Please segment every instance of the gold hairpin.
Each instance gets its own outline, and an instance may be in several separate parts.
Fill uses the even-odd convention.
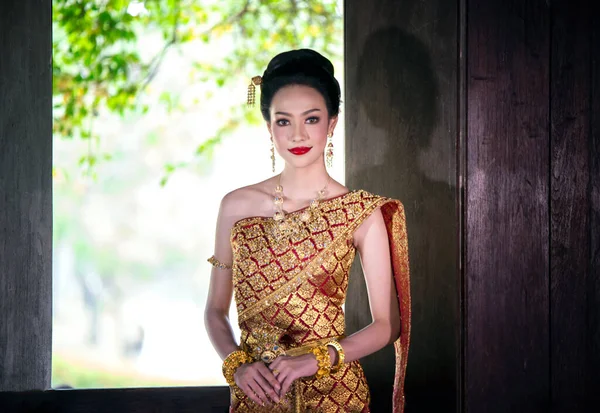
[[[248,106],[252,106],[252,108],[255,104],[256,87],[254,87],[262,84],[262,77],[260,76],[256,76],[252,78],[250,83],[248,87],[247,96],[247,102]]]

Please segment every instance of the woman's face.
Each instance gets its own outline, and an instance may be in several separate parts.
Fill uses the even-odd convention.
[[[333,133],[337,120],[337,116],[330,119],[324,98],[316,89],[303,85],[292,85],[281,88],[275,95],[271,103],[269,129],[276,149],[285,162],[293,167],[300,168],[319,162],[323,162],[324,151],[326,146],[328,133]]]

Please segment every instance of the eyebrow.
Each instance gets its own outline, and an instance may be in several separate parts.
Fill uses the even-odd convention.
[[[301,114],[303,116],[308,114],[312,112],[319,111],[321,110],[317,108],[313,108],[306,111]],[[284,112],[277,112],[274,114],[279,115],[293,116],[291,114]]]

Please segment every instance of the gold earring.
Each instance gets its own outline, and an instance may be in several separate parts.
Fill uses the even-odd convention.
[[[327,167],[331,168],[332,167],[333,155],[333,148],[332,137],[333,135],[334,134],[330,133],[327,135],[328,141],[326,152],[326,161]]]
[[[275,171],[275,155],[274,144],[271,136],[271,151],[272,169],[273,174]]]

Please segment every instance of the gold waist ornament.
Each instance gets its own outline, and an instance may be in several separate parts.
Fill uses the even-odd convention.
[[[253,348],[249,348],[246,346],[245,350],[255,361],[262,361],[267,364],[269,364],[275,360],[279,356],[285,355],[288,356],[298,356],[311,353],[314,348],[327,344],[334,340],[340,340],[344,338],[344,336],[339,336],[335,337],[330,337],[309,342],[301,346],[284,349],[280,344],[276,344],[264,342],[260,342]]]

